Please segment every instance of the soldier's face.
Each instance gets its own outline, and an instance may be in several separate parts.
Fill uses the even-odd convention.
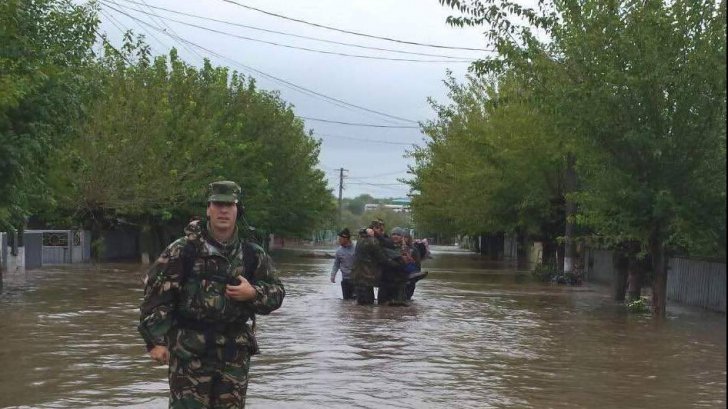
[[[207,213],[208,219],[213,229],[220,231],[225,231],[233,229],[235,225],[237,214],[237,208],[234,203],[220,202],[211,202],[208,204]]]

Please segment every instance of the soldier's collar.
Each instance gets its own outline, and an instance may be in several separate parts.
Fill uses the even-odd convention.
[[[220,242],[215,239],[211,233],[211,228],[208,221],[205,229],[203,233],[205,240],[211,245],[217,248],[226,253],[228,253],[234,250],[238,247],[240,242],[238,236],[238,229],[236,225],[230,240],[226,242]]]

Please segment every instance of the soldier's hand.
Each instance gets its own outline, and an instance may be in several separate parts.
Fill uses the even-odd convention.
[[[156,361],[162,364],[167,364],[169,361],[169,351],[167,347],[160,345],[155,345],[149,352],[151,358]]]
[[[239,277],[241,283],[238,285],[227,285],[226,290],[226,296],[233,299],[237,301],[247,301],[252,300],[256,298],[256,291],[254,287],[243,277]]]
[[[335,278],[333,275],[330,279],[331,283],[335,283],[336,281],[335,282]]]

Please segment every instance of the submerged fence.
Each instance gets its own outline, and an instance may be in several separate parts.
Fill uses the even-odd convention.
[[[672,258],[669,262],[669,267],[667,283],[667,293],[668,299],[690,305],[697,306],[716,311],[726,312],[726,264],[690,260],[678,258]]]
[[[667,296],[669,300],[720,312],[726,312],[726,264],[701,261],[678,258],[671,258],[668,262],[667,287]],[[589,249],[586,255],[586,280],[607,284],[613,284],[616,276],[613,264],[613,252],[607,250]]]

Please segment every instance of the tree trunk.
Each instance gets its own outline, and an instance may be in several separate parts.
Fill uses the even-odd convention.
[[[628,301],[633,301],[638,300],[641,296],[642,283],[644,275],[644,269],[643,262],[637,260],[635,255],[631,255],[629,261],[627,284],[627,297]]]
[[[139,234],[139,250],[141,258],[140,262],[143,264],[149,264],[151,259],[154,245],[154,240],[152,231],[152,227],[147,223],[142,225]]]
[[[576,191],[577,179],[575,168],[575,157],[570,152],[567,156],[567,164],[564,183],[565,207],[565,231],[563,269],[564,273],[569,273],[574,270],[575,258],[576,255],[574,237],[573,239],[576,209],[576,204],[573,199],[568,196]]]
[[[629,258],[626,252],[617,250],[613,254],[614,271],[613,292],[613,299],[616,301],[625,301],[625,294],[627,287],[629,264]]]
[[[91,231],[91,253],[92,259],[96,262],[100,262],[104,255],[105,249],[104,240],[102,235],[102,231],[100,222],[94,217],[92,222]]]
[[[655,316],[660,317],[665,317],[666,312],[667,294],[667,265],[665,257],[665,248],[663,243],[655,238],[651,238],[650,243],[650,255],[652,256],[654,271],[653,291],[652,302]]]

